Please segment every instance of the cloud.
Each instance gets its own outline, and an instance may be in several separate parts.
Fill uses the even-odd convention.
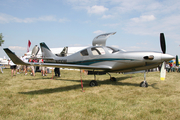
[[[99,6],[95,5],[91,7],[88,7],[87,9],[88,13],[93,14],[101,14],[105,12],[105,11],[109,11],[107,10],[109,9],[103,6]]]
[[[103,15],[102,18],[105,19],[113,18],[115,16],[111,15]]]
[[[19,46],[9,46],[9,49],[16,50],[27,50],[27,48]]]
[[[65,22],[69,20],[65,18],[61,19],[58,20],[55,16],[51,15],[47,16],[41,16],[37,18],[25,18],[23,19],[19,18],[9,15],[1,13],[0,14],[0,23],[8,23],[12,22],[21,23],[30,23],[42,21],[57,22]]]
[[[154,15],[145,15],[143,16],[137,17],[135,18],[130,19],[135,22],[145,22],[152,21],[156,19]]]
[[[58,22],[64,23],[65,22],[69,22],[70,20],[66,18],[61,18],[63,19],[59,19]]]
[[[178,40],[180,35],[179,35],[178,31],[180,27],[180,15],[167,15],[167,16],[155,18],[156,20],[151,19],[154,17],[148,19],[140,20],[140,19],[136,21],[131,19],[124,24],[123,29],[124,30],[129,33],[141,35],[151,35],[155,36],[159,35],[159,33],[163,32],[167,34],[171,35],[171,38]],[[141,18],[143,17],[138,17]]]
[[[106,33],[104,31],[98,30],[96,31],[92,32],[99,35],[100,34]]]
[[[114,27],[121,25],[121,23],[114,23],[110,24],[105,24],[102,26]]]

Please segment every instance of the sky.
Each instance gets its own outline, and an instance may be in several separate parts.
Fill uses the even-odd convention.
[[[116,32],[116,34],[109,37],[107,41],[106,45],[115,47],[129,51],[157,51],[161,52],[159,36],[161,32],[165,34],[166,44],[166,53],[180,56],[180,0],[108,0],[0,0],[0,33],[3,34],[5,42],[0,48],[0,57],[4,57],[8,58],[6,54],[3,50],[3,48],[9,48],[19,56],[21,56],[27,52],[28,39],[31,41],[31,45],[30,50],[41,42],[45,42],[49,48],[55,48],[68,46],[71,47],[78,46],[76,47],[88,46],[92,46],[92,40],[98,35],[104,33]]]

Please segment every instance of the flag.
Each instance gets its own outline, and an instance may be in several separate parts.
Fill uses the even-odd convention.
[[[27,52],[29,52],[29,47],[30,49],[31,44],[30,40],[28,40]]]

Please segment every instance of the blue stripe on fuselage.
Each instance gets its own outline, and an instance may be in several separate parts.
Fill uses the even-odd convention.
[[[100,62],[111,61],[124,60],[129,60],[134,61],[134,59],[125,59],[111,58],[107,58],[103,59],[97,59],[87,60],[81,61],[71,62],[67,62],[67,64],[71,64],[84,65],[89,65]]]

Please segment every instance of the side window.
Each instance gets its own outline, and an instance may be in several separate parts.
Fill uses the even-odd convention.
[[[88,56],[89,55],[87,49],[84,50],[80,52],[81,54],[81,56]]]
[[[104,49],[100,47],[93,47],[95,48],[91,48],[92,54],[95,55],[104,55],[105,53]]]

